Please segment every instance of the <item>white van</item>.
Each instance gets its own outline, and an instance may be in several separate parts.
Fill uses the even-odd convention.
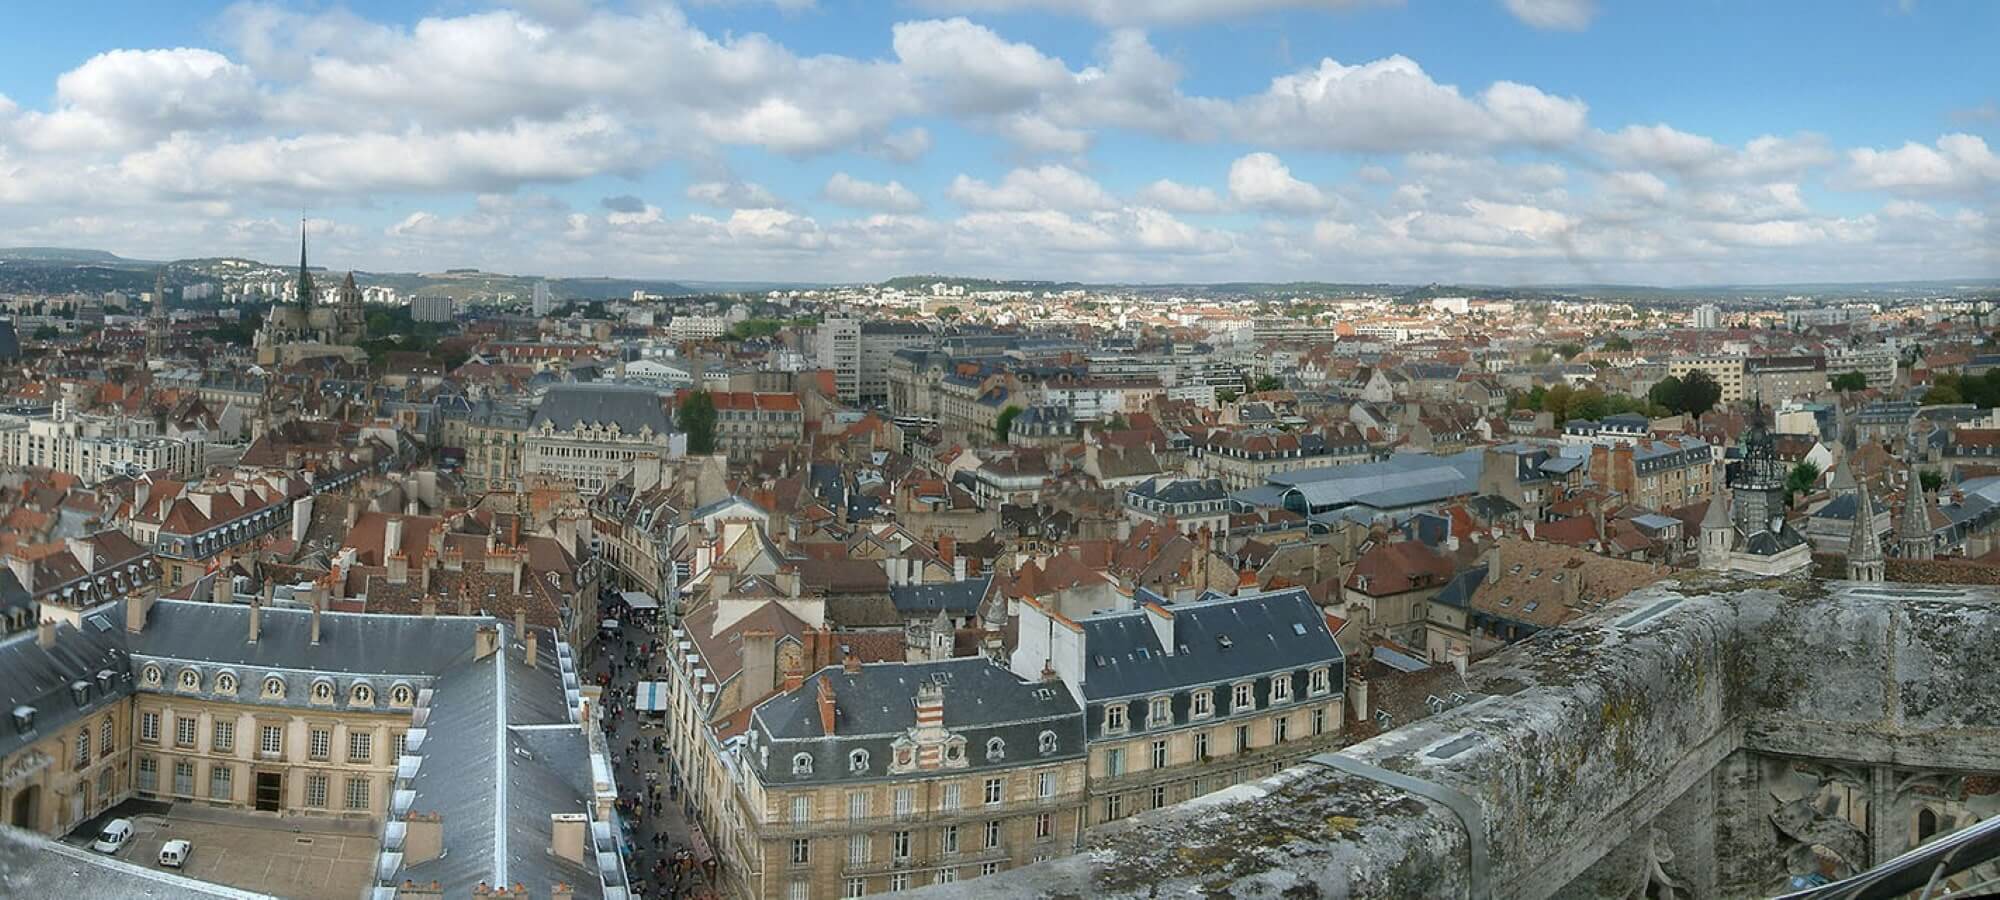
[[[176,868],[182,867],[191,852],[192,846],[189,840],[177,839],[166,842],[162,847],[158,860],[161,866]]]
[[[120,851],[130,839],[133,833],[133,826],[129,819],[117,818],[106,824],[91,846],[93,850],[111,855]]]

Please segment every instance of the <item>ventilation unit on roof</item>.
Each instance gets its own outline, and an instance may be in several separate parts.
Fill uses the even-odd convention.
[[[1108,663],[1107,658],[1102,655],[1096,655],[1094,658],[1095,667],[1105,667]]]
[[[1233,646],[1233,640],[1226,634],[1224,635],[1218,635],[1217,640],[1219,646],[1223,649],[1227,649]]]

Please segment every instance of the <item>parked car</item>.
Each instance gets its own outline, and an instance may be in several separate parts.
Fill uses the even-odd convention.
[[[177,868],[181,868],[191,853],[192,845],[190,841],[182,839],[167,841],[162,847],[158,860],[161,866]]]
[[[114,854],[120,851],[129,841],[133,833],[133,826],[129,819],[117,818],[106,824],[92,844],[92,849],[101,853]]]

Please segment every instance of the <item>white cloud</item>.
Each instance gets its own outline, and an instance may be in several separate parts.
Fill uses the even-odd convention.
[[[1106,209],[1115,205],[1115,201],[1097,182],[1067,166],[1045,165],[1034,168],[1013,169],[996,185],[961,174],[954,179],[946,193],[953,201],[970,209],[1022,211]]]
[[[844,172],[837,172],[824,184],[823,193],[828,201],[847,207],[895,212],[913,212],[922,208],[923,204],[920,198],[897,181],[892,180],[886,183],[876,183],[855,178]]]
[[[1231,164],[1227,181],[1232,199],[1245,206],[1285,212],[1306,212],[1326,207],[1328,201],[1318,188],[1294,177],[1277,156],[1267,152],[1257,152],[1240,157]]]
[[[1276,78],[1263,94],[1239,102],[1237,131],[1289,145],[1338,150],[1391,151],[1432,147],[1517,143],[1542,144],[1574,139],[1582,131],[1588,108],[1580,99],[1554,97],[1529,86],[1502,81],[1486,89],[1478,103],[1463,96],[1456,87],[1435,82],[1414,60],[1398,55],[1349,67],[1327,57],[1316,67]]]
[[[728,209],[757,208],[772,208],[784,206],[783,202],[761,185],[734,180],[713,180],[691,183],[685,190],[685,196],[689,199],[706,205]]]
[[[1596,14],[1596,0],[1503,0],[1508,11],[1523,22],[1536,28],[1562,30],[1580,30],[1587,27]]]
[[[938,9],[986,12],[1009,12],[1032,11],[1083,16],[1107,25],[1185,24],[1287,9],[1334,11],[1379,4],[1385,0],[920,0],[920,4]]]
[[[1848,177],[1860,187],[1911,192],[1947,192],[1976,190],[2000,184],[2000,159],[1981,137],[1956,132],[1940,137],[1932,147],[1911,141],[1896,149],[1885,151],[1868,148],[1850,150]]]
[[[1224,203],[1214,190],[1206,187],[1185,185],[1170,179],[1160,179],[1142,188],[1137,195],[1137,200],[1144,205],[1181,213],[1215,213],[1224,210]]]
[[[1060,87],[1070,80],[1069,70],[1060,61],[1046,55],[1032,45],[1005,40],[990,29],[961,18],[907,22],[894,25],[892,44],[903,71],[943,99],[947,107],[959,112],[992,113],[1015,109],[1042,92]]]

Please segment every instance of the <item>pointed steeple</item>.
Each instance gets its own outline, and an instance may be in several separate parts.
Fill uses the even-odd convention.
[[[1841,460],[1836,464],[1832,479],[1829,484],[1829,490],[1833,497],[1843,496],[1855,491],[1857,482],[1849,463],[1849,455],[1843,454]]]
[[[145,349],[148,360],[164,358],[165,353],[165,343],[167,335],[168,319],[165,296],[164,267],[157,270],[152,296],[146,333]]]
[[[1885,580],[1885,564],[1883,548],[1874,524],[1876,512],[1866,483],[1854,478],[1844,462],[1839,470],[1855,485],[1855,509],[1847,550],[1847,571],[1849,580],[1878,583]]]
[[[301,242],[298,281],[298,305],[309,310],[315,301],[315,290],[307,261],[307,221],[302,215],[301,222]]]
[[[1934,558],[1935,552],[1932,536],[1933,532],[1930,498],[1922,486],[1921,473],[1913,466],[1909,471],[1909,482],[1901,518],[1897,525],[1898,549],[1902,558],[1928,560]]]
[[[1724,469],[1717,467],[1708,507],[1701,521],[1698,550],[1700,567],[1713,571],[1720,571],[1728,567],[1728,555],[1734,547],[1735,539],[1732,517],[1729,507],[1730,493],[1725,484]]]

